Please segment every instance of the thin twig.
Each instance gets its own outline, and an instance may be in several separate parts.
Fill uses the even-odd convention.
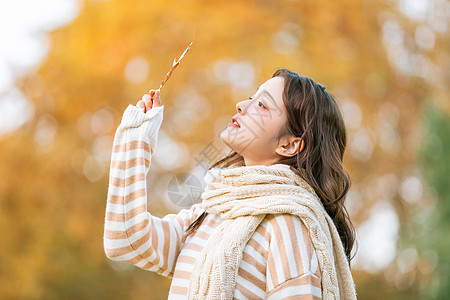
[[[171,68],[162,81],[158,89],[161,89],[170,77],[172,73],[179,64],[192,45],[193,43],[193,39],[192,41],[189,45],[185,50],[178,60],[178,62],[175,58],[173,64]]]

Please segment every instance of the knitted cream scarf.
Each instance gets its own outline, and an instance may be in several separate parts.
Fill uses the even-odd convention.
[[[332,220],[326,212],[315,192],[301,177],[292,171],[288,165],[282,164],[276,164],[271,166],[243,166],[224,168],[212,168],[205,176],[206,189],[202,195],[202,205],[208,213],[219,215],[224,220],[210,236],[207,243],[193,269],[189,290],[189,299],[232,299],[236,282],[236,278],[244,247],[266,215],[285,213],[298,215],[309,231],[313,245],[317,253],[322,280],[322,296],[324,300],[333,299],[356,299],[356,293],[353,280],[340,237]]]

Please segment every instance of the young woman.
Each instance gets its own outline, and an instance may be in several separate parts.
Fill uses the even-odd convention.
[[[251,98],[237,103],[237,113],[219,138],[232,149],[230,154],[213,164],[205,176],[206,189],[201,196],[201,202],[179,212],[158,219],[147,211],[146,175],[151,164],[151,158],[156,148],[158,132],[163,118],[163,107],[158,90],[152,90],[135,106],[129,105],[115,134],[110,173],[104,236],[104,247],[106,255],[113,260],[130,262],[141,268],[173,278],[168,299],[356,299],[356,293],[350,269],[350,255],[355,239],[354,229],[344,206],[344,200],[350,185],[350,179],[342,163],[346,142],[346,132],[341,112],[336,102],[323,86],[306,77],[285,69],[277,69],[271,78],[262,84]]]

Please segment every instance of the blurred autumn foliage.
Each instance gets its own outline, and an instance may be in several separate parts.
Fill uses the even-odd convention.
[[[450,105],[448,95],[449,76],[448,1],[432,0],[424,16],[417,17],[406,6],[413,1],[315,0],[296,1],[240,0],[236,1],[110,0],[111,1],[82,1],[79,15],[72,23],[51,33],[51,45],[47,56],[39,68],[20,79],[17,85],[34,106],[34,117],[19,129],[2,137],[0,143],[0,293],[1,299],[166,299],[171,280],[127,265],[108,261],[103,252],[102,238],[110,153],[113,134],[127,105],[136,103],[149,89],[157,87],[172,64],[195,36],[193,46],[165,86],[161,95],[165,113],[158,146],[149,175],[149,211],[158,216],[177,211],[177,206],[169,201],[166,194],[168,180],[180,172],[187,172],[193,167],[195,156],[211,143],[235,112],[236,102],[247,98],[269,77],[276,67],[283,66],[310,77],[327,86],[327,90],[335,95],[343,110],[348,128],[348,146],[344,161],[354,182],[348,197],[348,207],[362,239],[379,228],[390,227],[390,236],[380,236],[392,240],[394,249],[377,244],[369,250],[361,242],[353,269],[360,299],[445,299],[450,296],[448,243],[449,209],[437,211],[442,200],[450,203],[448,190]],[[425,135],[422,124],[428,124],[428,133],[438,129],[445,133],[435,135],[430,147],[438,143],[440,161],[433,160],[428,148],[422,150],[419,163],[419,148]],[[365,251],[371,252],[383,264],[370,262]],[[436,113],[422,114],[425,104],[436,109]],[[428,122],[438,111],[443,121]],[[388,221],[373,216],[391,215]]]

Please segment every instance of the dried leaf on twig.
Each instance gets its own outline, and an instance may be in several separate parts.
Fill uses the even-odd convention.
[[[193,40],[185,50],[178,60],[174,59],[173,65],[162,81],[158,89],[161,89],[170,77],[172,73],[179,64],[192,45],[193,44]]]

